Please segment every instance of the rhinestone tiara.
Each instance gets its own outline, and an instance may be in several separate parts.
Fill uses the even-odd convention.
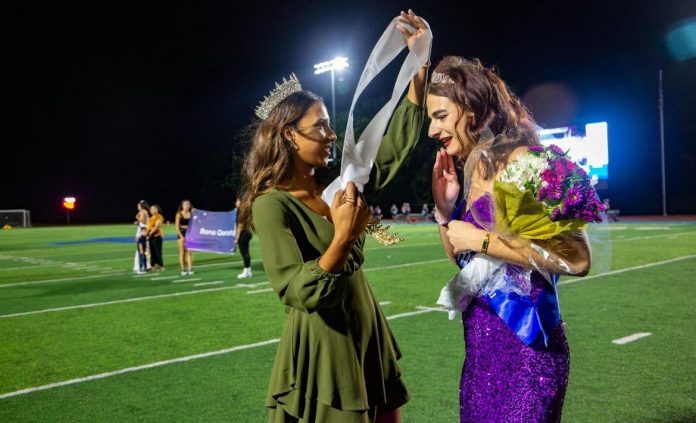
[[[437,72],[433,72],[431,80],[431,83],[448,84],[454,84],[454,80],[449,76],[443,73]]]
[[[273,109],[282,101],[290,95],[296,92],[302,91],[301,84],[293,72],[288,79],[284,78],[282,83],[275,83],[275,88],[264,99],[255,110],[255,113],[260,119],[265,120]]]

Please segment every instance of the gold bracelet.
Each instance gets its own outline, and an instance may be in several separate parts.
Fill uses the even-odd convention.
[[[483,254],[487,254],[488,246],[489,248],[490,238],[490,232],[487,232],[484,239],[483,240],[481,250],[480,252]]]

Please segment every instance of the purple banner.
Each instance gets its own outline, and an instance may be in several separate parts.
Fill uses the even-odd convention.
[[[189,226],[186,232],[185,243],[186,248],[191,250],[218,253],[232,254],[235,250],[236,230],[236,221],[237,209],[226,212],[215,212],[193,209]]]

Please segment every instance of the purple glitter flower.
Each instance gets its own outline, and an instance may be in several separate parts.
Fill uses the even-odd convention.
[[[528,146],[528,151],[531,152],[540,153],[544,151],[544,147],[540,145],[536,145],[532,146]]]

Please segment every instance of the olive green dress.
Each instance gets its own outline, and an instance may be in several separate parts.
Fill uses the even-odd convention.
[[[288,192],[273,189],[255,199],[252,210],[254,226],[259,239],[263,264],[272,287],[287,307],[287,322],[279,343],[272,372],[266,404],[269,409],[269,422],[373,422],[376,415],[398,408],[409,400],[397,361],[401,354],[384,315],[368,284],[362,269],[364,235],[355,243],[342,271],[335,274],[325,272],[318,265],[318,259],[333,240],[334,228],[331,222],[317,214]],[[376,188],[384,186],[408,157],[418,139],[424,115],[423,109],[404,99],[396,110],[379,150],[374,176]]]

